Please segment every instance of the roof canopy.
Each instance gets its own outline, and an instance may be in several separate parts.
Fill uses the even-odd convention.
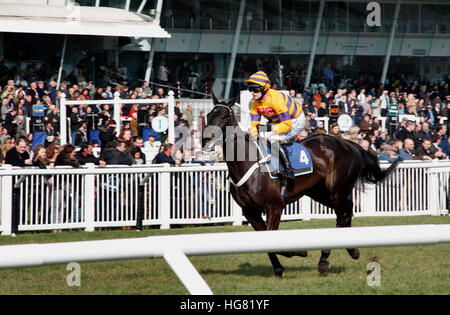
[[[4,3],[0,5],[0,32],[38,33],[47,34],[86,35],[111,36],[140,37],[145,38],[170,38],[170,34],[163,29],[149,17],[131,12],[121,9],[106,7],[91,7],[75,5],[68,6],[56,5],[16,4],[10,4]]]

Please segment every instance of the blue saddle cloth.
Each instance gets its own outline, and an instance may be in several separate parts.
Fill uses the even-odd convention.
[[[294,170],[295,176],[299,176],[312,173],[313,171],[313,166],[311,157],[309,151],[302,145],[296,142],[292,143],[285,146],[291,165],[292,169]],[[278,159],[273,155],[270,162],[273,170],[284,170]],[[270,155],[270,149],[264,141],[260,141],[262,142],[266,153]]]

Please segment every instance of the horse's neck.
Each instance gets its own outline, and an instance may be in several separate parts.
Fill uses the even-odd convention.
[[[230,160],[230,156],[227,156],[228,151],[226,146],[227,142],[231,142],[230,139],[225,138],[223,143],[224,153],[224,157],[228,167],[230,175],[233,180],[238,180],[245,175],[245,174],[252,166],[256,162],[254,159],[250,159],[250,152],[256,153],[258,149],[250,138],[238,126],[234,126],[237,131],[236,133],[233,133],[232,146],[233,144],[233,154]],[[242,150],[245,150],[245,155],[244,159],[242,159]],[[244,147],[241,145],[244,144]]]

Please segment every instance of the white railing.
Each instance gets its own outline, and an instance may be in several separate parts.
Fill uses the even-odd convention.
[[[42,244],[7,245],[0,247],[0,268],[8,268],[27,267],[74,262],[78,263],[124,259],[134,259],[154,257],[163,257],[187,289],[190,294],[213,294],[211,289],[188,259],[187,255],[202,255],[292,251],[305,250],[376,247],[389,246],[424,245],[446,243],[450,242],[450,224],[440,225],[415,225],[314,229],[226,233],[155,236],[140,238]]]
[[[60,123],[61,140],[60,141],[61,145],[66,144],[67,135],[67,131],[73,132],[78,130],[71,130],[71,128],[67,128],[68,119],[66,109],[66,105],[103,105],[105,104],[112,105],[113,109],[113,119],[117,122],[116,131],[118,137],[120,133],[122,117],[120,113],[123,104],[168,104],[168,121],[173,123],[168,123],[168,138],[169,142],[174,143],[174,109],[175,105],[174,98],[174,91],[169,91],[167,99],[121,99],[119,93],[115,92],[113,100],[84,100],[80,101],[66,100],[66,96],[63,92],[61,96],[60,103],[61,114]]]
[[[164,165],[95,167],[94,165],[78,169],[66,167],[51,169],[14,168],[6,164],[0,168],[1,188],[1,200],[0,230],[2,234],[9,235],[15,230],[25,231],[38,230],[82,228],[91,231],[100,227],[135,226],[140,223],[144,226],[156,225],[164,229],[170,228],[171,224],[202,224],[231,222],[235,225],[241,225],[245,220],[241,210],[231,196],[227,179],[228,172],[226,164],[217,164],[213,166],[193,166],[171,167]],[[353,190],[354,212],[355,216],[375,216],[434,215],[447,214],[450,170],[450,160],[431,162],[402,162],[392,176],[382,183],[375,185],[358,186]],[[335,218],[333,210],[322,205],[305,196],[298,201],[287,206],[283,212],[282,220],[307,220],[313,218]],[[19,215],[17,230],[11,224],[13,213]]]

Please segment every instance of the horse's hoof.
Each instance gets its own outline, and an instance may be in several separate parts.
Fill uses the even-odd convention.
[[[282,275],[284,271],[284,268],[278,268],[274,270],[275,274],[276,277],[280,279],[282,279]]]
[[[328,272],[329,268],[330,270],[330,266],[329,262],[325,261],[323,262],[319,262],[318,269],[319,273],[323,274],[324,273]]]
[[[348,251],[351,257],[355,260],[359,259],[360,255],[360,251],[357,249],[352,249],[348,250]]]
[[[299,251],[297,254],[298,256],[303,257],[307,257],[308,254],[307,251]]]

